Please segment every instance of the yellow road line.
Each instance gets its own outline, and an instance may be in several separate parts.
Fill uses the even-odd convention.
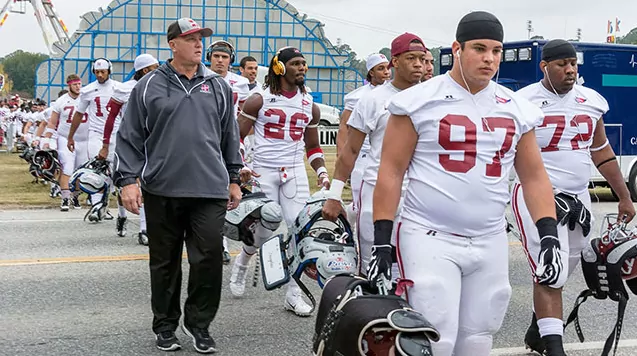
[[[130,254],[132,255],[109,256],[88,256],[66,257],[41,258],[6,260],[0,260],[0,267],[7,266],[40,265],[45,264],[83,263],[100,262],[112,262],[135,261],[144,261],[149,259],[148,254]],[[240,252],[231,252],[231,256],[237,256]],[[185,252],[182,257],[187,260],[187,255]]]

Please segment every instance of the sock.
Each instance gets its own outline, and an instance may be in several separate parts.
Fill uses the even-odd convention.
[[[118,201],[118,216],[121,217],[126,217],[127,215],[126,209],[121,205],[120,205]]]
[[[240,253],[237,257],[236,262],[237,263],[241,265],[248,266],[252,257],[254,256],[254,252],[253,254],[248,254],[250,253],[246,252],[245,248],[242,248],[241,252]]]
[[[147,227],[146,222],[145,212],[144,209],[144,205],[142,204],[139,209],[140,213],[139,215],[140,219],[140,232],[142,232],[146,231]]]
[[[229,252],[228,250],[228,246],[227,239],[224,235],[223,240],[223,248],[225,252]]]
[[[540,336],[543,337],[549,335],[554,335],[563,336],[563,323],[561,319],[555,318],[542,318],[537,320]]]
[[[61,191],[61,195],[62,199],[70,199],[71,195],[70,190],[66,189],[62,190]]]

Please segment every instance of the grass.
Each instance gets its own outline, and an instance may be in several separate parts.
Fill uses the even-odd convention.
[[[49,197],[49,192],[50,186],[42,184],[33,184],[33,178],[28,171],[28,165],[24,160],[20,159],[18,154],[9,154],[4,152],[0,152],[0,209],[35,208],[55,208],[59,207],[59,198],[53,199]],[[336,159],[335,148],[331,147],[326,147],[325,152],[326,166],[331,173],[333,171]],[[308,172],[308,177],[312,194],[319,189],[316,186],[316,174],[306,162],[306,168]],[[351,201],[351,190],[347,186],[343,193],[344,200]],[[115,200],[111,199],[111,204],[114,204]],[[84,199],[79,199],[83,203]]]

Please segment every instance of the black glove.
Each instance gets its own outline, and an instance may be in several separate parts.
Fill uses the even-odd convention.
[[[560,248],[560,243],[558,238],[554,236],[543,236],[540,242],[541,248],[535,273],[540,285],[553,285],[557,283],[563,270],[563,265],[561,260],[561,256],[559,252]]]
[[[559,224],[564,225],[567,223],[569,215],[571,212],[571,206],[573,205],[574,201],[573,197],[563,193],[559,193],[554,197],[556,205],[556,212],[557,220]]]
[[[392,251],[392,245],[373,245],[372,250],[371,259],[367,269],[367,278],[371,285],[379,288],[379,292],[382,294],[386,294],[392,287],[391,283]]]

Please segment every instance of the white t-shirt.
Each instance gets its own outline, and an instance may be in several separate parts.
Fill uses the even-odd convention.
[[[80,95],[77,101],[75,111],[82,113],[87,113],[88,115],[89,131],[91,131],[103,134],[105,122],[108,114],[106,107],[113,93],[115,86],[121,83],[112,79],[109,79],[101,85],[97,80],[81,88]]]
[[[257,120],[254,124],[254,156],[253,161],[255,166],[277,168],[282,167],[293,168],[305,165],[304,160],[305,144],[303,139],[305,130],[312,119],[313,96],[306,94],[302,94],[300,90],[291,98],[281,95],[272,95],[269,89],[260,94],[254,94],[263,96],[263,105],[258,114]]]
[[[609,109],[608,103],[602,96],[592,89],[577,85],[568,93],[561,97],[546,89],[539,81],[519,90],[516,94],[529,100],[544,112],[544,120],[535,129],[538,144],[541,150],[544,164],[552,184],[556,188],[561,191],[573,194],[580,194],[587,190],[592,168],[590,149],[593,141],[593,136],[599,120]]]
[[[389,102],[388,111],[395,115],[408,115],[418,136],[417,144],[408,168],[409,182],[405,196],[402,218],[434,230],[464,236],[483,236],[503,231],[505,224],[505,208],[509,200],[508,177],[514,162],[516,147],[522,135],[531,130],[542,121],[543,115],[537,107],[506,88],[491,81],[487,87],[473,96],[447,74],[436,77],[396,94]]]

